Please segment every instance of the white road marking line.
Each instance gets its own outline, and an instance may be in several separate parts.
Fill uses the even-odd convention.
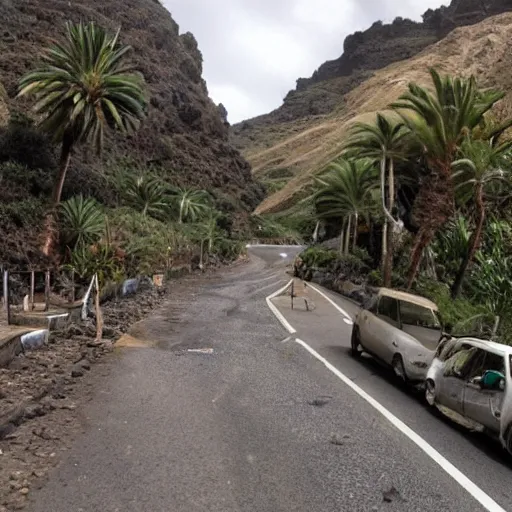
[[[319,289],[309,283],[308,282],[308,287],[312,288],[314,290],[323,297],[335,307],[341,314],[345,316],[345,322],[349,325],[353,325],[353,321],[350,315],[338,305],[329,297],[323,292]]]
[[[286,290],[290,286],[293,281],[293,278],[283,287],[267,297],[266,298],[267,305],[287,331],[292,334],[297,332],[286,319],[284,316],[272,302],[273,297],[274,298]]]
[[[434,448],[409,427],[356,384],[336,368],[329,361],[319,354],[306,343],[297,337],[296,342],[303,347],[312,355],[321,362],[342,381],[379,412],[392,424],[423,451],[487,510],[490,512],[507,512],[503,508],[452,464],[445,458]]]

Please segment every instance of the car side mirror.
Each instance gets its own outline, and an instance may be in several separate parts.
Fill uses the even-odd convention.
[[[493,390],[505,390],[505,378],[504,374],[498,371],[492,370],[486,370],[480,380],[480,386],[482,389]]]

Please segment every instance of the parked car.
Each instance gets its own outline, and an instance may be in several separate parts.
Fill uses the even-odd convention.
[[[439,346],[434,359],[427,373],[425,393],[426,399],[431,406],[435,406],[451,419],[473,430],[485,432],[499,439],[503,447],[512,453],[512,347],[474,338],[451,338],[442,342]]]
[[[352,353],[355,357],[359,357],[363,351],[368,353],[392,367],[396,375],[405,382],[424,382],[429,367],[433,359],[442,334],[442,329],[436,304],[425,298],[381,287],[378,292],[362,309],[358,314],[354,323],[351,343]]]

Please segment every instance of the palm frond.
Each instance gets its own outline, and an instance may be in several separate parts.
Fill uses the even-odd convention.
[[[99,151],[102,146],[107,128],[129,133],[137,128],[145,114],[146,102],[143,77],[125,61],[131,47],[119,43],[119,30],[115,35],[111,35],[93,22],[75,24],[66,23],[66,37],[62,43],[56,43],[45,51],[42,67],[25,75],[20,81],[18,96],[32,94],[36,97],[35,112],[41,116],[41,128],[50,134],[57,141],[61,141],[66,132],[75,142],[92,141]]]

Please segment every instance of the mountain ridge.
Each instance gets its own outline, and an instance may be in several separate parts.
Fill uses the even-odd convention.
[[[368,122],[375,118],[376,112],[382,112],[405,91],[409,81],[431,87],[429,68],[434,67],[443,74],[475,76],[482,87],[495,87],[507,92],[505,98],[494,109],[498,120],[512,118],[512,78],[509,70],[512,64],[508,43],[512,37],[512,13],[508,12],[490,17],[474,25],[456,28],[440,41],[426,48],[410,59],[393,63],[375,72],[359,85],[343,95],[342,99],[329,114],[300,119],[294,122],[269,124],[252,133],[261,145],[246,149],[245,154],[251,163],[256,176],[268,183],[275,184],[274,176],[287,177],[280,181],[280,188],[264,200],[255,211],[260,214],[282,211],[294,205],[306,192],[312,177],[341,153],[352,124],[357,121]],[[322,87],[334,89],[343,85],[345,76],[321,83]],[[314,90],[320,86],[316,84],[310,87]]]
[[[343,103],[344,96],[371,77],[374,72],[391,64],[413,57],[431,45],[441,40],[458,27],[476,24],[491,16],[512,10],[512,0],[452,0],[449,6],[442,6],[437,9],[429,9],[424,13],[422,23],[398,17],[390,24],[384,24],[379,21],[375,22],[367,30],[349,35],[344,41],[343,52],[339,58],[324,63],[308,78],[299,78],[295,88],[286,95],[281,106],[269,113],[233,125],[231,129],[231,140],[249,159],[256,148],[261,150],[272,146],[274,142],[282,137],[272,129],[273,125],[295,123],[330,114]],[[268,129],[270,142],[264,137],[258,136],[258,131]]]

